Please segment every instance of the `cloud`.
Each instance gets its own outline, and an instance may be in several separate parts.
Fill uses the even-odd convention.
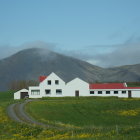
[[[103,67],[111,67],[125,65],[136,64],[140,63],[140,42],[137,37],[137,39],[130,39],[129,38],[129,44],[127,41],[123,44],[117,45],[112,45],[106,46],[108,45],[96,46],[97,47],[93,46],[86,47],[86,49],[76,51],[72,51],[69,53],[67,52],[66,54],[70,55],[76,58],[84,60],[94,65],[100,66]],[[131,44],[130,41],[130,40],[131,40]],[[97,48],[98,46],[98,50]],[[138,41],[135,41],[136,40]]]
[[[48,43],[41,41],[33,41],[35,42],[31,42],[25,43],[19,46],[12,46],[8,44],[9,45],[0,45],[0,59],[2,59],[12,55],[18,52],[19,51],[24,50],[22,49],[35,48],[45,48],[51,50],[55,50],[56,46],[56,44],[52,43]]]
[[[119,48],[120,47],[122,46],[120,45],[90,45],[92,46],[87,46],[82,48],[78,50],[73,50],[69,51],[65,50],[61,50],[61,53],[71,56],[81,59],[87,60],[91,59],[97,55],[98,54],[102,54],[109,53]]]
[[[134,34],[130,36],[125,42],[125,44],[130,44],[133,43],[131,44],[138,43],[140,42],[140,37],[136,37],[136,34]]]
[[[56,46],[56,44],[52,43],[48,43],[41,41],[33,41],[35,42],[31,42],[25,43],[19,47],[22,49],[31,48],[44,48],[52,50],[54,50]]]
[[[37,41],[29,43],[26,43],[22,45],[18,46],[14,46],[6,45],[0,46],[1,51],[0,52],[0,59],[4,58],[13,54],[21,50],[31,48],[45,48],[62,54],[68,56],[66,55],[73,57],[86,61],[94,65],[100,66],[103,67],[111,67],[125,65],[136,64],[140,63],[140,38],[134,38],[136,37],[132,35],[124,44],[116,45],[102,45],[86,46],[79,50],[68,51],[57,47],[57,44],[50,43],[46,43],[41,41]],[[43,57],[43,59],[46,59],[47,55],[46,56],[46,51],[41,51],[43,52],[39,52]],[[51,57],[47,60],[55,58],[55,54],[54,56]],[[47,51],[48,53],[50,52],[48,51]]]
[[[119,66],[124,65],[136,64],[140,63],[140,43],[135,43],[137,44],[133,43],[135,44],[124,44],[123,47],[122,47],[117,50],[113,51],[113,52],[101,55],[97,55],[92,59],[94,60],[93,63],[96,59],[98,61],[98,65],[100,66],[107,67]]]

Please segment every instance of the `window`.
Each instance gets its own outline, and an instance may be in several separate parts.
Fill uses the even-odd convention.
[[[122,94],[126,94],[126,91],[122,91]]]
[[[110,91],[106,91],[106,94],[110,94]]]
[[[114,94],[118,94],[118,91],[114,91]]]
[[[56,89],[56,94],[57,94],[61,95],[62,93],[62,89]]]
[[[51,94],[51,90],[45,90],[46,95],[47,94]]]
[[[55,80],[55,84],[58,85],[59,85],[59,80]]]
[[[102,94],[102,91],[98,91],[98,94]]]
[[[90,94],[94,94],[94,91],[90,91]]]
[[[31,95],[40,95],[40,90],[31,90]]]
[[[48,85],[51,85],[51,80],[48,80]]]

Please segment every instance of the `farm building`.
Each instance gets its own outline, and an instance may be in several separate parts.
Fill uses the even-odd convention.
[[[30,96],[29,95],[29,94],[27,89],[23,89],[21,90],[20,90],[14,93],[14,99],[23,99]]]
[[[67,83],[54,73],[52,73],[48,76],[41,76],[40,78],[40,82],[39,86],[35,86],[29,87],[29,90],[24,89],[14,93],[14,99],[20,99],[29,96],[29,98],[33,98],[52,97],[56,97],[75,96],[108,96],[127,97],[125,98],[132,97],[140,97],[140,87],[127,87],[127,84],[125,83],[102,83],[90,84],[78,78],[76,78],[71,81]]]

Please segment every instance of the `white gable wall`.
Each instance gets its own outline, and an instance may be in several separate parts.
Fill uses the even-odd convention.
[[[60,95],[60,97],[64,95],[65,83],[63,80],[54,73],[52,73],[42,82],[41,82],[39,86],[40,86],[40,91],[43,97],[59,97]],[[62,94],[60,94],[56,93],[56,90],[62,90]],[[50,90],[50,94],[46,94],[46,90]],[[51,83],[49,86],[48,81],[51,81]],[[55,83],[56,79],[58,82],[58,84]]]
[[[20,99],[20,91],[19,91],[15,93],[14,94],[14,99]]]
[[[22,89],[14,93],[14,99],[21,99],[21,92],[28,92],[28,90],[26,89]]]
[[[79,91],[79,96],[89,96],[89,84],[82,80],[78,78],[75,78],[75,79],[71,81],[66,84],[65,92],[64,96],[75,96],[75,92],[78,91]]]

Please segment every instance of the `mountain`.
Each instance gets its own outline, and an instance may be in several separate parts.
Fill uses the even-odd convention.
[[[97,66],[94,66],[86,62],[70,57],[59,54],[51,51],[47,49],[33,48],[29,49],[23,50],[7,58],[0,61],[0,90],[6,90],[11,81],[18,80],[37,80],[40,75],[47,75],[51,73],[52,72],[54,72],[67,82],[71,80],[76,77],[78,77],[82,79],[86,79],[86,81],[100,80],[101,78],[101,73],[103,73],[103,69]]]
[[[78,77],[88,82],[97,82],[95,81],[103,82],[110,81],[108,82],[119,81],[140,81],[140,64],[136,65],[125,66],[106,69],[93,65],[81,60],[67,56],[56,53],[47,49],[33,48],[29,49],[26,49],[19,52],[7,58],[0,60],[0,91],[6,90],[8,89],[8,85],[13,81],[18,80],[37,80],[40,75],[48,75],[52,72],[54,72],[58,75],[65,81],[67,82],[71,80],[76,77]]]
[[[135,64],[137,65],[129,65],[112,68],[109,68],[107,73],[104,75],[104,79],[107,79],[107,81],[114,82],[114,81],[129,82],[139,82],[140,80],[140,64]]]

